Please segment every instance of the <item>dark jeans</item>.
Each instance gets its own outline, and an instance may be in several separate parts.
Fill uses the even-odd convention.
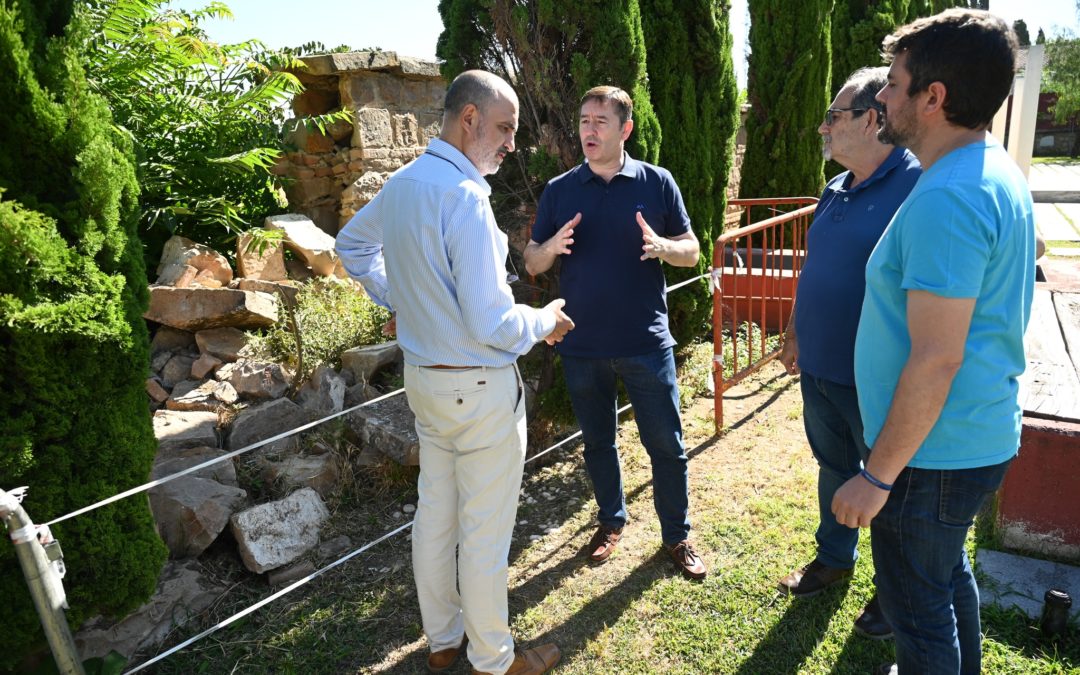
[[[848,569],[853,567],[858,557],[857,547],[860,531],[838,523],[830,507],[836,490],[860,471],[870,452],[863,439],[863,428],[855,388],[810,375],[804,372],[800,383],[803,401],[803,414],[806,436],[819,466],[818,484],[819,525],[816,534],[818,561],[830,567]]]
[[[884,508],[871,522],[871,538],[878,592],[882,608],[894,630],[898,670],[902,675],[975,674],[981,671],[981,641],[978,591],[964,546],[968,531],[981,507],[1001,484],[1011,460],[997,465],[970,469],[948,470],[904,469],[898,477]]]
[[[593,485],[599,511],[598,522],[613,528],[622,528],[626,521],[626,510],[616,438],[617,425],[616,378],[621,378],[633,407],[641,441],[651,459],[654,503],[660,521],[663,543],[673,545],[687,538],[690,528],[688,517],[688,462],[683,443],[673,351],[669,348],[637,356],[608,359],[583,358],[562,356],[565,378],[574,411],[582,431],[585,464]]]

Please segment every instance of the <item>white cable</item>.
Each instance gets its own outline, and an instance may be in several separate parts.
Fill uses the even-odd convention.
[[[52,525],[88,512],[171,481],[175,479],[232,458],[236,456],[282,439],[297,433],[311,428],[330,420],[352,412],[360,408],[376,403],[404,392],[404,389],[399,389],[348,409],[330,415],[228,453],[220,457],[209,460],[167,476],[130,489],[50,521],[45,525]]]
[[[239,612],[181,643],[130,670],[125,671],[124,675],[137,672],[172,655],[173,654],[246,616],[276,599],[302,586],[326,572],[340,565],[363,552],[413,526],[414,519],[405,524],[324,567],[317,570],[253,605]],[[581,435],[580,430],[561,441],[534,455],[525,461],[526,464],[562,446]],[[629,403],[616,411],[619,415],[631,407]]]
[[[705,273],[697,276],[683,281],[671,286],[666,287],[666,292],[670,293],[671,291],[676,290],[691,283],[699,280],[709,276],[709,274]]]
[[[404,392],[403,388],[392,392],[339,412],[244,447],[221,456],[122,492],[47,522],[46,526],[56,524],[97,509],[125,498],[145,491],[247,452],[285,438],[299,432],[312,428],[332,419],[345,415],[363,407],[376,403]],[[709,275],[703,274],[667,288],[668,291],[675,290]],[[539,454],[543,454],[554,448],[550,448]],[[564,439],[564,443],[570,439]],[[533,459],[541,455],[537,454]]]
[[[407,529],[415,522],[411,520],[405,524],[362,547],[346,555],[334,562],[296,581],[277,592],[222,621],[193,637],[177,645],[130,670],[125,671],[125,675],[137,672],[165,658],[199,640],[227,626],[297,588],[302,586],[326,572],[340,565],[363,552]]]
[[[124,675],[138,672],[162,660],[246,616],[275,600],[304,585],[321,575],[403,531],[411,527],[415,520],[410,521],[299,580],[271,595],[128,671]],[[276,436],[245,447],[222,456],[122,493],[46,523],[44,527],[76,516],[206,467],[312,427],[360,408],[394,396],[405,391],[400,389],[385,395]],[[582,434],[580,430],[531,457],[524,463],[530,462],[568,443]],[[709,275],[703,274],[674,286],[671,291]],[[617,415],[631,408],[631,403],[616,410]]]

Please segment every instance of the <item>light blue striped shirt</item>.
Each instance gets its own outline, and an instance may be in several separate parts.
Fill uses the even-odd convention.
[[[434,365],[503,367],[510,364],[555,328],[555,312],[515,303],[506,276],[507,236],[498,229],[489,201],[491,188],[469,159],[452,145],[433,138],[424,154],[393,174],[373,200],[361,209],[338,234],[336,248],[348,273],[362,283],[374,301],[396,313],[397,336],[407,364],[418,366]]]

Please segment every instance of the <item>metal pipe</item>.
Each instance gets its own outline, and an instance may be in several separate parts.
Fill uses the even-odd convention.
[[[66,598],[59,573],[47,556],[43,543],[49,543],[40,541],[38,529],[22,507],[19,499],[13,494],[0,489],[0,519],[5,522],[15,547],[17,556],[58,669],[63,675],[85,675],[64,611],[67,607]]]

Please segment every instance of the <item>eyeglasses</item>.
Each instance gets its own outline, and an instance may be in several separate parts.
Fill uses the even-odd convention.
[[[835,114],[846,111],[857,112],[864,112],[870,109],[868,108],[830,108],[825,111],[824,120],[824,125],[831,127],[835,121]]]

